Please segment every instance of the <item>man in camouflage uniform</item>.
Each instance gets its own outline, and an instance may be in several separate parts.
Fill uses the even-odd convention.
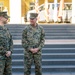
[[[30,75],[31,74],[31,70],[32,60],[34,62],[35,68],[35,75],[42,75],[41,61],[42,59],[41,54],[42,56],[42,48],[44,45],[45,39],[45,35],[44,30],[42,26],[40,26],[36,23],[38,14],[36,13],[31,13],[30,16],[30,24],[26,26],[24,30],[23,29],[22,38],[22,45],[25,50],[24,51],[24,66],[25,64],[24,68],[25,66],[24,75]]]
[[[0,75],[12,75],[11,70],[12,72],[11,63],[11,57],[13,44],[12,39],[12,37],[10,33],[6,27],[3,25],[7,24],[7,21],[9,17],[6,12],[0,12]]]

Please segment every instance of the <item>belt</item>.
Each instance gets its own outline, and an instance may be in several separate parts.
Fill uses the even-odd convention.
[[[32,46],[32,48],[37,48],[39,46]]]

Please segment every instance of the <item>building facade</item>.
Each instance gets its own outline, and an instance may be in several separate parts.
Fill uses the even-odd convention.
[[[10,17],[9,23],[16,24],[20,24],[25,23],[24,20],[24,18],[28,11],[34,9],[34,4],[36,0],[0,0],[0,11],[7,11],[7,12]],[[74,12],[74,6],[75,0],[64,0],[65,3],[72,3],[72,9]],[[45,0],[38,0],[39,7],[41,4],[44,4]],[[48,0],[49,3],[53,3],[55,1],[53,0]],[[74,17],[74,13],[72,13],[73,19]],[[61,0],[57,0],[58,4],[60,1]]]

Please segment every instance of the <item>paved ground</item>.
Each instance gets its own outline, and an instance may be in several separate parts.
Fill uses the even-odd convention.
[[[43,74],[41,75],[75,75],[75,72],[70,73],[66,72],[68,73],[55,73]],[[12,74],[15,75],[25,75],[23,74]],[[30,75],[34,75],[36,74],[32,74]]]
[[[75,75],[75,73],[50,73],[50,75]]]

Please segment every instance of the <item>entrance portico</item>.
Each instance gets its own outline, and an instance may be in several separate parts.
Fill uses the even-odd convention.
[[[22,16],[22,10],[21,10],[23,7],[22,7],[22,0],[19,0],[17,1],[17,0],[9,0],[9,8],[10,8],[10,11],[9,12],[10,12],[10,22],[9,23],[11,23],[11,24],[21,24],[24,23],[24,16]],[[72,0],[72,23],[75,23],[74,19],[75,20],[75,13],[74,13],[75,10],[74,7],[75,7],[75,4],[74,3],[75,3],[75,0]],[[56,1],[56,0],[53,0],[53,1]],[[60,1],[60,0],[57,0],[57,1]],[[26,6],[24,10],[26,9]],[[25,2],[24,0],[23,1]],[[55,16],[57,16],[55,15]],[[35,1],[35,0],[34,0]],[[49,0],[48,0],[49,1]],[[65,0],[64,0],[65,1]],[[40,2],[40,1],[39,1]],[[23,18],[22,18],[23,17]],[[56,18],[56,17],[55,18]]]

